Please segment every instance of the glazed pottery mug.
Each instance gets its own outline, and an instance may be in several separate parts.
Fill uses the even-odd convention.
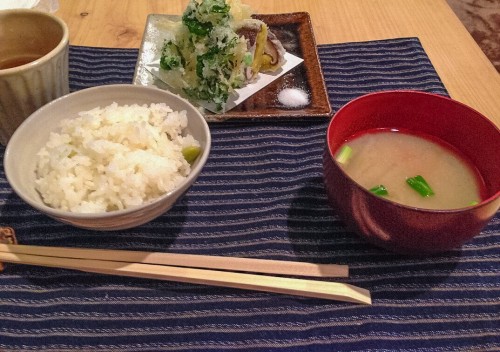
[[[69,92],[68,73],[69,32],[66,24],[54,15],[36,10],[20,9],[0,11],[0,143],[5,146],[16,129],[24,120],[36,110],[47,103]]]

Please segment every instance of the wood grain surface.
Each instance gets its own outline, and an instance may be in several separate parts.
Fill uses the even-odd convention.
[[[418,37],[446,87],[452,97],[476,109],[500,126],[500,75],[456,16],[445,0],[273,0],[245,0],[257,13],[282,13],[300,11],[309,12],[314,30],[317,44],[325,44],[364,41],[403,37]],[[68,24],[70,31],[70,44],[75,45],[120,48],[139,48],[147,16],[152,13],[181,14],[188,0],[60,0],[60,9],[56,14]]]

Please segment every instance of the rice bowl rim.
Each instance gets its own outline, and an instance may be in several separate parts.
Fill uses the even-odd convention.
[[[211,145],[211,134],[207,122],[199,110],[184,98],[171,92],[154,87],[129,84],[113,84],[87,88],[67,94],[48,103],[30,115],[15,131],[6,147],[4,154],[4,169],[7,180],[16,194],[24,201],[41,212],[56,218],[69,218],[77,220],[87,220],[111,218],[135,213],[161,203],[175,194],[181,192],[179,196],[186,192],[189,187],[199,175],[209,156]],[[31,129],[31,123],[40,116],[45,115],[47,110],[58,108],[64,108],[67,101],[84,95],[89,99],[97,94],[101,95],[114,90],[122,90],[124,97],[132,97],[137,90],[146,93],[164,95],[164,100],[160,102],[152,100],[147,103],[130,102],[126,105],[136,104],[140,105],[156,103],[164,103],[169,107],[173,99],[184,104],[188,119],[188,128],[193,117],[201,122],[204,137],[206,141],[201,153],[198,157],[188,176],[174,189],[154,199],[140,205],[129,207],[125,209],[93,213],[81,213],[66,211],[50,207],[44,203],[42,199],[35,199],[21,191],[17,181],[13,179],[12,172],[8,166],[16,158],[14,146],[21,144],[25,132]],[[48,134],[59,129],[59,124],[48,130]],[[114,103],[111,98],[107,105]],[[30,168],[29,172],[36,172]],[[100,106],[97,102],[95,107]]]

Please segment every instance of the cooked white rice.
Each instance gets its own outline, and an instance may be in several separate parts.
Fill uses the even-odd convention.
[[[114,103],[106,107],[79,113],[78,117],[62,120],[59,133],[51,133],[48,142],[39,152],[36,170],[36,188],[46,204],[54,208],[81,213],[96,213],[124,209],[142,204],[153,200],[177,187],[190,174],[190,164],[183,158],[182,149],[188,146],[199,146],[199,142],[190,135],[182,134],[187,125],[186,111],[174,111],[165,104],[119,106]]]

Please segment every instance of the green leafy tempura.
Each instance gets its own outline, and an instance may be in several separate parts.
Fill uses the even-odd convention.
[[[175,88],[182,89],[190,98],[215,103],[217,110],[223,110],[230,93],[244,84],[245,78],[244,72],[249,63],[246,40],[235,32],[233,24],[234,19],[230,11],[232,7],[224,0],[190,0],[182,17],[182,22],[177,26],[173,37],[165,41],[162,51],[160,63],[162,69],[169,72],[167,83]]]

